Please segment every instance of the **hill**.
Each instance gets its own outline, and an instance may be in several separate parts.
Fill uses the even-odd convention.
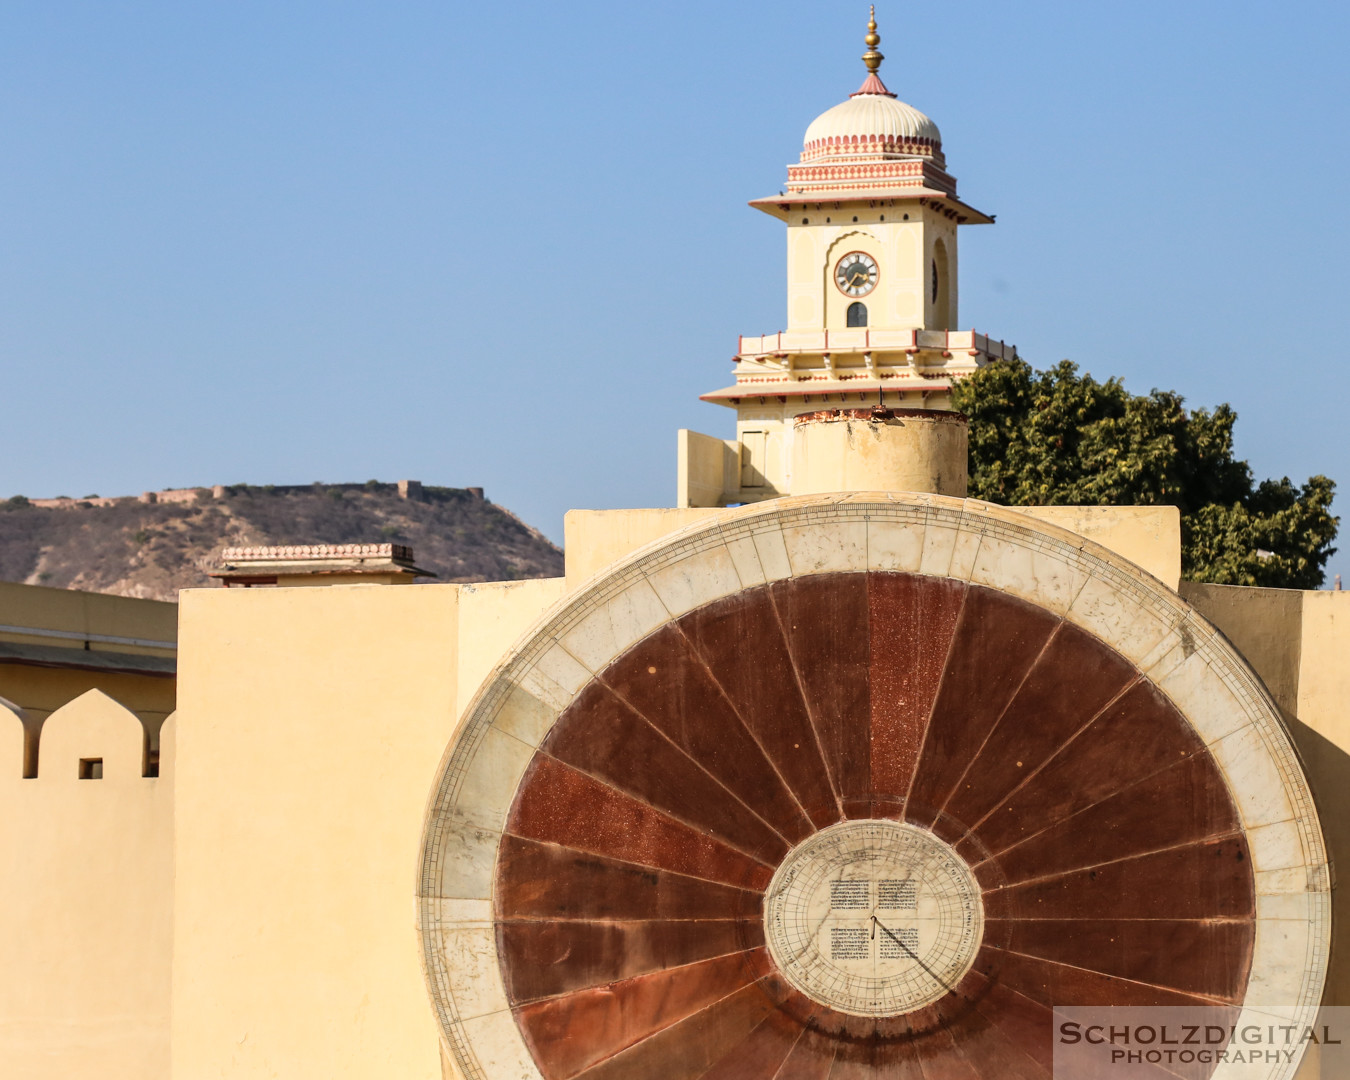
[[[481,489],[462,489],[371,481],[364,484],[317,484],[305,486],[237,485],[150,493],[139,497],[32,500],[19,496],[0,502],[0,580],[174,601],[179,589],[215,585],[207,575],[226,546],[332,543],[378,543],[392,541],[412,545],[419,565],[438,574],[440,581],[458,582],[562,576],[562,550],[510,512],[484,498]]]

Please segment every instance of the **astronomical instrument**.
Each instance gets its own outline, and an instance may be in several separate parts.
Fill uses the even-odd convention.
[[[1219,1005],[1234,1021],[1285,1005],[1310,1016],[1325,980],[1330,921],[1328,868],[1319,824],[1302,770],[1269,696],[1225,639],[1166,587],[1107,550],[1015,511],[968,500],[890,493],[784,499],[727,512],[638,552],[564,601],[527,634],[480,691],[444,760],[425,823],[419,914],[427,977],[447,1048],[469,1080],[698,1080],[753,1080],[780,1076],[1048,1078],[1053,1005]]]

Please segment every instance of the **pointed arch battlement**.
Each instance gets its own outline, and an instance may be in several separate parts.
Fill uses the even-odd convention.
[[[104,779],[122,782],[142,778],[145,732],[138,716],[100,690],[91,689],[51,714],[43,724],[38,755],[38,778],[45,781],[62,782],[84,779]]]

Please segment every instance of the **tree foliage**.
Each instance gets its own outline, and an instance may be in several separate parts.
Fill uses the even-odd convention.
[[[1155,389],[1147,395],[1130,395],[1116,377],[1100,383],[1067,360],[1047,371],[1036,371],[1021,361],[988,365],[952,388],[953,407],[970,417],[970,496],[1007,505],[1177,505],[1181,514],[1184,577],[1191,580],[1240,585],[1310,589],[1321,586],[1339,521],[1330,511],[1335,483],[1323,476],[1314,476],[1299,488],[1287,478],[1255,483],[1249,464],[1233,456],[1233,429],[1237,416],[1230,406],[1187,411],[1179,394]]]

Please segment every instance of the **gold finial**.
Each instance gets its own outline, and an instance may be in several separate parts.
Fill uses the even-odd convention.
[[[861,57],[870,73],[876,74],[884,57],[876,48],[881,39],[877,32],[877,24],[875,18],[875,6],[871,5],[868,30],[865,40],[869,50]]]

